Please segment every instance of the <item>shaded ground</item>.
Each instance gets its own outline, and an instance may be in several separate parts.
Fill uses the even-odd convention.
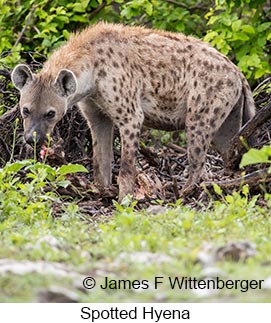
[[[111,213],[112,207],[112,199],[116,199],[117,193],[117,179],[120,156],[120,142],[117,129],[115,133],[113,176],[113,187],[105,191],[100,191],[92,184],[92,155],[91,136],[87,125],[77,108],[73,107],[56,127],[51,148],[49,149],[47,162],[52,165],[57,166],[67,163],[81,163],[91,172],[87,175],[74,175],[69,178],[76,189],[69,187],[58,193],[77,199],[82,212],[93,216]],[[138,155],[138,172],[135,191],[135,196],[139,201],[138,206],[146,208],[150,205],[152,201],[157,199],[173,203],[179,198],[179,192],[187,177],[187,158],[185,148],[180,145],[180,137],[174,133],[166,144],[161,143],[162,132],[158,138],[152,131],[144,129],[141,139],[141,143]],[[0,121],[0,167],[8,161],[29,158],[33,158],[33,149],[22,141],[22,125],[18,107],[18,92],[11,86],[10,75],[11,70],[7,67],[0,65],[0,106],[4,107]],[[222,160],[218,154],[210,150],[207,157],[207,171],[211,182],[206,182],[207,190],[200,187],[195,189],[192,196],[187,197],[185,202],[192,206],[202,205],[208,203],[210,197],[216,198],[212,188],[211,181],[217,182],[227,193],[239,188],[241,184],[241,171],[229,172],[224,169]],[[271,77],[259,85],[255,91],[255,99],[259,113],[265,109],[269,112],[257,127],[255,147],[260,147],[270,143],[271,121],[269,114],[271,109]],[[245,172],[252,176],[246,180],[251,186],[251,193],[262,193],[271,189],[270,180],[265,171],[256,172],[258,167],[248,167]],[[25,58],[34,70],[41,66],[43,59],[35,54],[27,53]],[[255,128],[251,131],[255,135]]]

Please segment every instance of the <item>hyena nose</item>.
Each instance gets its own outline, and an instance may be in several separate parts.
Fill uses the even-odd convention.
[[[35,144],[37,145],[39,144],[41,140],[39,139],[41,139],[38,133],[29,133],[24,135],[25,139],[25,140],[29,145],[34,146]]]
[[[32,135],[25,135],[25,140],[28,144],[32,146],[34,143],[34,139]]]

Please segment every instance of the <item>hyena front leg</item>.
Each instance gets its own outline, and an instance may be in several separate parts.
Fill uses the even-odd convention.
[[[80,102],[79,106],[81,110],[86,118],[91,131],[93,152],[93,175],[95,184],[97,184],[103,187],[109,187],[112,183],[112,170],[113,148],[113,123],[111,119],[101,112],[99,108],[92,102],[82,103]]]
[[[131,114],[129,114],[118,124],[119,128],[121,140],[121,161],[119,175],[118,179],[119,189],[119,202],[128,194],[133,194],[134,190],[135,179],[136,173],[136,157],[137,153],[140,134],[143,123],[143,113],[141,109]]]

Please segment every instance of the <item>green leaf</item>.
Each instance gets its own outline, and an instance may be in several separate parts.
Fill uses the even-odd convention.
[[[70,34],[68,30],[64,29],[62,32],[62,33],[66,40],[67,39],[68,39]]]
[[[67,165],[64,165],[59,168],[57,172],[60,175],[64,175],[72,173],[82,172],[87,173],[88,171],[85,167],[79,164],[71,164]]]
[[[231,26],[232,22],[232,17],[229,15],[225,14],[223,15],[222,13],[222,17],[223,17],[221,21],[222,21],[222,23],[226,26]]]
[[[234,33],[234,38],[235,40],[239,40],[246,41],[250,39],[248,35],[245,33],[241,31],[237,32]]]
[[[246,33],[250,34],[254,34],[255,33],[255,29],[250,25],[243,25],[241,29]]]
[[[192,229],[191,228],[193,224],[191,220],[189,219],[185,219],[182,223],[183,228],[186,230]]]
[[[68,180],[62,180],[64,181],[59,181],[57,182],[57,186],[64,187],[62,188],[66,188],[72,183]]]
[[[243,186],[242,189],[242,194],[244,194],[244,196],[248,197],[249,191],[249,185],[247,184]]]
[[[235,32],[239,30],[240,30],[240,28],[242,24],[242,20],[240,19],[235,21],[231,24],[233,25],[231,26],[233,31]]]
[[[7,172],[16,173],[24,167],[29,165],[32,163],[28,160],[22,160],[24,161],[20,161],[10,164],[6,164],[5,168],[4,168]]]
[[[73,11],[75,12],[84,13],[85,11],[85,5],[83,4],[84,3],[76,2],[73,7]]]
[[[147,4],[146,2],[145,8],[147,15],[151,16],[153,12],[153,6],[149,1]]]
[[[255,79],[259,79],[260,78],[269,72],[267,69],[264,68],[260,68],[256,70],[254,75]]]
[[[267,29],[271,26],[271,22],[266,22],[262,24],[257,27],[257,31],[260,32],[261,32]]]
[[[85,16],[79,15],[74,15],[69,19],[72,21],[78,22],[87,23],[89,22],[87,18]]]
[[[258,46],[259,48],[260,46],[260,48],[265,46],[266,42],[266,38],[265,35],[260,36],[262,37],[257,37],[257,41],[256,42]]]
[[[240,169],[241,168],[248,165],[263,163],[271,163],[270,159],[271,155],[271,146],[265,146],[259,150],[254,148],[251,149],[246,153],[243,155],[240,165]]]
[[[60,16],[57,16],[56,20],[60,21],[64,23],[69,23],[69,18],[68,17],[63,15],[58,15]]]
[[[213,183],[213,187],[214,191],[217,195],[222,196],[223,191],[222,190],[217,184]]]
[[[216,36],[217,38],[218,33],[215,31],[209,31],[204,38],[204,41],[209,42],[215,38]]]

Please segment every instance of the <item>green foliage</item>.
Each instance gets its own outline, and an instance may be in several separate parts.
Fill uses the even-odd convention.
[[[35,51],[47,55],[69,38],[69,33],[83,28],[100,20],[136,25],[145,25],[160,29],[192,34],[209,42],[215,47],[234,61],[252,82],[270,72],[271,13],[270,5],[263,0],[259,1],[248,0],[244,1],[218,0],[214,1],[200,0],[171,1],[153,0],[119,0],[115,1],[105,0],[86,0],[82,1],[58,0],[45,0],[37,2],[33,0],[19,2],[15,0],[8,1],[0,0],[0,30],[1,36],[0,53],[12,50],[12,55],[2,59],[4,63],[13,66],[21,59],[21,51]]]
[[[231,58],[251,81],[258,79],[271,72],[270,58],[271,58],[270,46],[271,36],[271,12],[270,5],[265,7],[262,5],[267,2],[263,0],[259,1],[248,0],[246,1],[232,1],[218,0],[210,2],[202,1],[170,1],[148,0],[136,0],[129,1],[122,6],[121,17],[130,24],[150,24],[156,28],[174,31],[195,35],[210,43],[220,51]],[[207,7],[209,9],[206,14]]]
[[[12,55],[1,60],[8,65],[16,65],[20,59],[20,51],[34,51],[48,55],[55,48],[59,46],[68,39],[70,33],[75,31],[99,20],[100,16],[99,12],[103,1],[89,0],[76,1],[64,0],[44,0],[40,1],[30,0],[23,1],[11,0],[10,1],[0,0],[0,32],[1,36],[0,53],[12,50]],[[113,22],[116,18],[116,13],[112,11],[112,7],[104,7],[103,14],[103,19]],[[98,14],[91,15],[96,9]]]
[[[217,0],[215,9],[211,8],[205,17],[208,21],[207,26],[212,29],[209,29],[204,39],[209,42],[223,53],[234,59],[239,67],[249,79],[257,79],[268,73],[271,73],[270,59],[271,21],[270,23],[271,10],[264,9],[263,4],[267,1],[231,1]]]
[[[66,180],[65,175],[69,173],[84,172],[88,171],[81,165],[65,165],[57,169],[45,164],[28,160],[14,162],[12,163],[7,163],[4,168],[0,169],[0,222],[6,221],[6,220],[11,218],[15,221],[18,216],[21,222],[25,222],[30,224],[37,219],[44,219],[50,217],[52,205],[53,202],[61,204],[61,201],[56,192],[58,187],[66,187],[71,184],[70,181]],[[19,176],[23,171],[24,177]]]
[[[241,168],[250,165],[264,163],[271,164],[271,145],[269,146],[265,146],[260,149],[251,148],[248,152],[243,155],[240,165]],[[271,166],[269,170],[270,172],[271,170]]]
[[[198,0],[180,1],[175,1],[175,4],[169,1],[155,0],[134,0],[132,1],[122,1],[123,3],[121,14],[122,19],[125,23],[136,24],[150,25],[155,28],[172,31],[181,32],[188,34],[193,34],[201,37],[205,29],[204,25],[205,23],[202,17],[201,10],[197,10]],[[202,1],[202,7],[209,6],[210,2]]]

